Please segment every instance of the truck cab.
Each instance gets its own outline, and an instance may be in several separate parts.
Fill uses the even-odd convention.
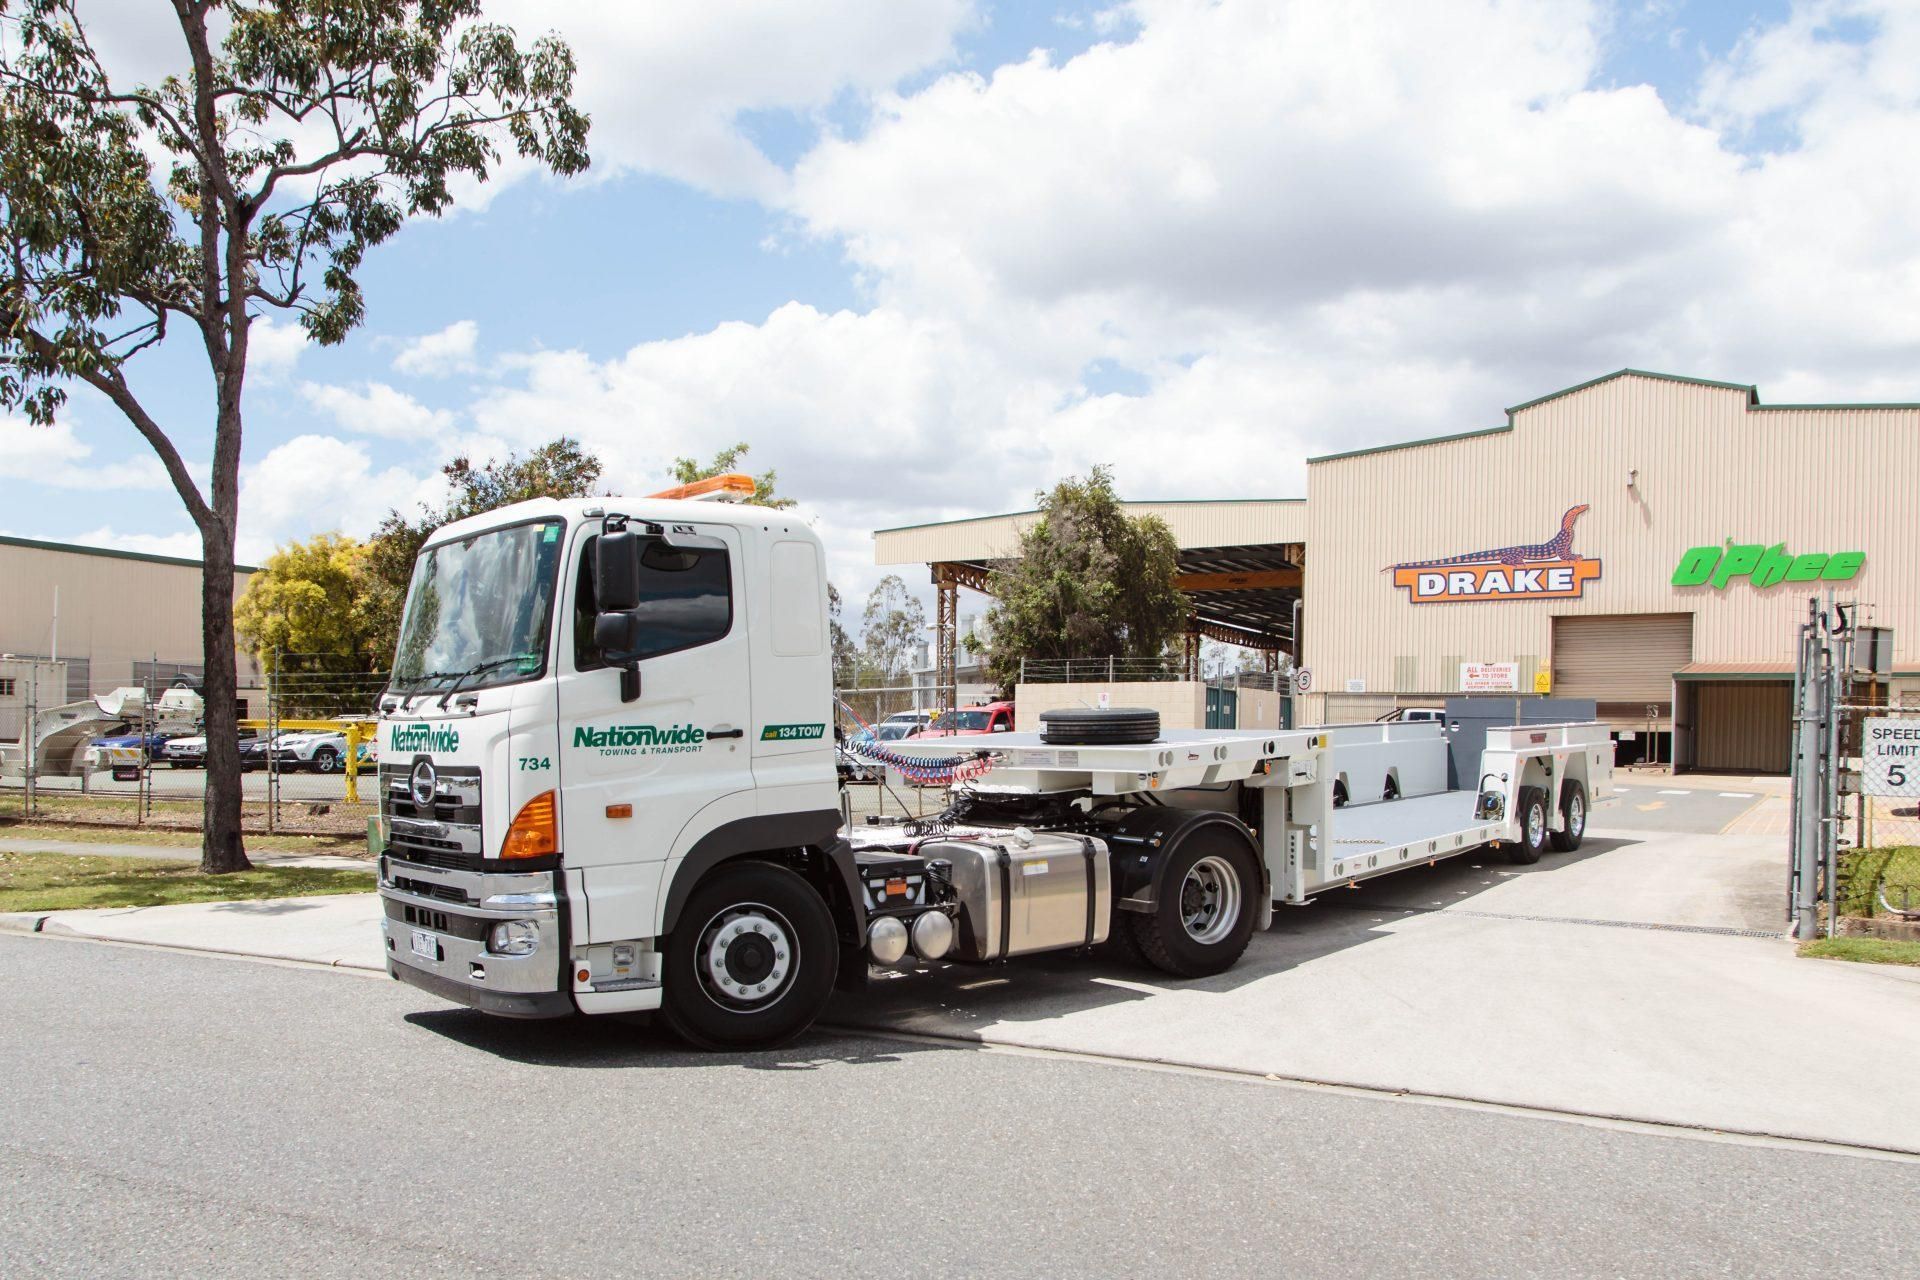
[[[706,978],[675,1025],[709,1044],[765,1038],[781,1004],[811,1012],[827,996],[836,966],[810,953],[857,945],[817,903],[849,900],[852,856],[839,841],[824,560],[818,537],[785,513],[718,501],[530,501],[445,526],[426,540],[408,593],[391,684],[380,704],[381,889],[389,973],[422,989],[493,1013],[527,1017],[650,1010],[669,1004],[662,946],[688,912],[709,905],[694,891],[720,863],[755,856],[756,901],[693,926]]]

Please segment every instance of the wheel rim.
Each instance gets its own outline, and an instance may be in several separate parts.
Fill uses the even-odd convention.
[[[335,765],[336,756],[332,751],[324,749],[317,754],[318,768],[319,772],[332,772]]]
[[[1527,814],[1527,837],[1529,845],[1538,847],[1545,838],[1545,823],[1543,806],[1536,803],[1529,806]]]
[[[1183,926],[1190,939],[1205,945],[1218,943],[1230,935],[1240,916],[1241,879],[1230,862],[1218,856],[1209,856],[1199,860],[1187,873],[1180,888],[1180,907]]]
[[[795,930],[783,915],[762,903],[733,904],[714,915],[701,931],[696,952],[696,966],[702,991],[715,1005],[732,1012],[755,1012],[770,1007],[784,997],[791,988],[798,969],[799,951]]]
[[[1571,834],[1576,838],[1582,835],[1584,830],[1585,810],[1583,797],[1577,792],[1570,797],[1568,817],[1568,828]]]

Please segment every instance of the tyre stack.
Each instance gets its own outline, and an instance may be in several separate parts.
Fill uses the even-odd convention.
[[[1160,720],[1158,712],[1147,708],[1069,708],[1040,713],[1040,739],[1049,744],[1082,746],[1150,744],[1159,740]]]

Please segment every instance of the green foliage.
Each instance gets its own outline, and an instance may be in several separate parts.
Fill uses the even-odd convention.
[[[742,468],[740,460],[751,449],[747,443],[738,443],[718,452],[709,464],[702,466],[693,458],[682,457],[675,460],[672,471],[677,484],[689,484],[718,475],[740,472]],[[770,469],[755,477],[754,504],[777,509],[786,509],[795,505],[796,499],[775,496],[776,471]]]
[[[379,669],[363,601],[368,547],[341,533],[325,533],[275,550],[251,579],[235,610],[236,630],[266,671],[275,671],[276,657],[287,658],[287,670],[322,673],[365,673]]]
[[[71,0],[0,0],[11,38],[0,60],[0,232],[11,251],[0,262],[0,350],[13,359],[0,384],[0,404],[47,423],[64,398],[63,381],[78,377],[109,393],[127,391],[119,370],[126,357],[164,338],[170,318],[197,329],[228,402],[237,407],[250,321],[265,308],[291,309],[319,344],[339,343],[365,316],[356,275],[368,251],[396,233],[409,216],[445,212],[454,179],[485,179],[503,144],[563,175],[585,170],[588,119],[569,103],[575,66],[569,48],[550,35],[521,50],[509,28],[478,21],[480,0],[274,0],[270,3],[181,0],[176,4],[189,65],[153,85],[116,85],[103,67]],[[215,8],[228,19],[223,39],[208,29]]]
[[[592,495],[603,471],[601,461],[570,437],[560,437],[523,456],[513,454],[477,467],[463,455],[441,467],[449,487],[449,497],[438,511],[421,505],[417,519],[391,510],[368,545],[358,603],[367,620],[369,647],[380,667],[391,662],[396,652],[405,596],[420,549],[431,532],[444,524],[533,498],[578,498]]]
[[[1878,899],[1883,885],[1890,903],[1897,907],[1903,903],[1903,893],[1908,900],[1920,905],[1920,846],[1887,846],[1873,849],[1849,849],[1840,851],[1836,879],[1839,892],[1838,912],[1844,916],[1869,917],[1879,914]]]
[[[844,601],[836,586],[829,582],[828,587],[831,649],[834,675],[836,685],[846,685],[852,681],[858,658],[858,651],[842,620]]]
[[[1178,546],[1168,526],[1156,517],[1128,517],[1114,491],[1108,468],[1095,466],[1086,479],[1068,478],[1038,497],[1041,518],[1021,536],[1018,558],[996,564],[992,581],[995,601],[989,612],[987,629],[992,639],[989,669],[995,681],[1006,688],[1017,681],[1022,658],[1158,658],[1186,626],[1186,604],[1174,583],[1178,560]]]
[[[919,642],[926,631],[925,611],[919,600],[911,595],[902,579],[890,573],[878,583],[870,594],[863,611],[861,635],[865,673],[877,677],[885,684],[898,684],[908,673]]]

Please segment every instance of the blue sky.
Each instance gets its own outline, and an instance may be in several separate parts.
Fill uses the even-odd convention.
[[[363,271],[370,321],[344,345],[262,366],[249,391],[244,556],[331,526],[364,535],[385,505],[428,494],[436,465],[458,449],[522,448],[565,430],[586,436],[621,489],[661,482],[666,459],[746,439],[756,467],[776,466],[829,539],[837,575],[856,593],[872,581],[868,529],[1018,506],[1062,473],[1109,461],[1134,497],[1295,495],[1307,453],[1488,424],[1503,406],[1629,363],[1857,400],[1909,397],[1917,334],[1863,320],[1899,307],[1894,295],[1779,315],[1789,285],[1818,279],[1852,291],[1918,252],[1912,238],[1871,239],[1905,218],[1902,190],[1864,187],[1846,220],[1868,244],[1840,245],[1811,197],[1861,176],[1862,138],[1913,125],[1915,85],[1896,70],[1914,34],[1903,6],[1682,1],[1498,6],[1460,0],[1416,40],[1436,5],[1297,3],[1276,18],[1248,0],[1061,6],[916,0],[892,8],[823,0],[798,26],[761,31],[727,5],[562,3],[529,8],[575,41],[596,125],[591,179],[568,184],[510,173],[484,203],[406,227]],[[18,535],[190,552],[189,524],[111,408],[76,394],[67,424],[0,472],[0,528]],[[190,458],[206,456],[207,377],[195,350],[182,341],[129,372]],[[456,325],[474,334],[470,354],[401,360],[410,343]],[[340,408],[358,403],[404,407],[375,423]],[[1190,441],[1193,458],[1164,458],[1171,434]]]

